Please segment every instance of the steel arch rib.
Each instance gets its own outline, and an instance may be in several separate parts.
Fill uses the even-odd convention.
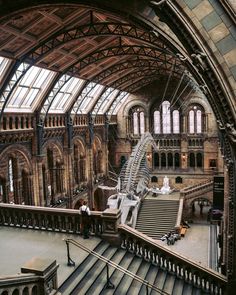
[[[17,66],[16,71],[20,72],[16,79],[13,78],[15,74],[11,74],[4,84],[0,92],[0,119],[12,92],[18,83],[28,70],[34,65],[55,49],[68,42],[75,40],[93,36],[120,36],[127,37],[135,39],[140,40],[157,48],[161,51],[166,53],[173,54],[172,52],[168,51],[164,44],[164,42],[159,40],[153,33],[141,30],[132,25],[112,22],[110,23],[102,22],[104,23],[93,23],[84,25],[77,28],[71,29],[61,32],[55,34],[41,44],[37,46],[32,50],[23,56],[16,64],[17,65],[23,63],[28,64],[23,71],[19,71]]]
[[[59,80],[66,72],[69,76],[70,74],[70,79],[73,75],[78,75],[81,70],[87,66],[93,63],[104,59],[110,56],[131,55],[132,53],[137,55],[146,56],[153,59],[158,58],[161,54],[153,48],[140,46],[125,46],[125,50],[121,50],[120,46],[116,46],[107,49],[96,51],[92,53],[80,60],[75,63],[63,71],[64,72],[60,75]],[[49,108],[46,112],[46,115],[56,95],[62,87],[63,87],[65,83],[60,85],[62,86],[57,91],[52,99],[50,99],[50,104],[48,104]],[[79,68],[75,66],[79,64]]]

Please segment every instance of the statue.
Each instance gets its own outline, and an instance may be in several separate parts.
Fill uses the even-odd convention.
[[[169,194],[171,192],[169,184],[169,179],[166,175],[163,180],[163,185],[161,189],[161,193],[164,194]]]

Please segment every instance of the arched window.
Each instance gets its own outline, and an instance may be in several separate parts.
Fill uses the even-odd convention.
[[[163,134],[167,134],[171,133],[171,124],[170,107],[170,103],[168,101],[164,101],[162,104],[162,122]]]
[[[179,116],[179,112],[178,110],[174,110],[173,113],[173,133],[175,134],[179,134],[180,132],[180,127]]]
[[[158,178],[156,176],[152,176],[151,178],[151,182],[156,183],[158,182]]]
[[[197,110],[196,117],[197,121],[196,119],[196,125],[197,131],[196,129],[197,133],[202,133],[202,114],[201,110]]]
[[[179,168],[180,166],[180,157],[179,153],[175,153],[175,168]]]
[[[133,115],[133,131],[134,135],[138,135],[139,133],[138,119],[138,115],[137,112],[134,112]]]
[[[197,133],[198,134],[203,132],[203,121],[204,117],[203,116],[203,112],[200,106],[194,105],[194,107],[193,105],[189,111],[188,116],[188,132],[191,134]]]
[[[177,178],[176,176],[175,183],[182,183],[182,177],[178,176]]]
[[[129,110],[129,132],[130,132],[134,135],[141,135],[145,133],[145,115],[144,110],[142,107],[136,106]]]
[[[194,133],[195,126],[194,117],[194,111],[192,110],[190,110],[189,115],[189,133]]]
[[[155,111],[154,114],[154,134],[159,134],[161,133],[160,122],[160,113],[159,111]]]
[[[190,153],[189,160],[189,166],[193,168],[195,167],[195,157],[194,153]]]
[[[11,157],[8,162],[8,169],[9,185],[9,190],[12,194],[14,191],[14,184],[13,179],[14,181],[13,172],[13,160]]]
[[[144,112],[140,112],[140,134],[144,134],[145,132],[145,123],[144,116]]]
[[[202,154],[201,153],[197,153],[197,167],[201,168],[203,165],[203,161]]]
[[[1,177],[0,178],[0,202],[6,203],[7,202],[6,187],[6,179]]]
[[[166,155],[167,154],[163,153],[161,155],[161,166],[162,168],[166,168]]]
[[[154,153],[154,168],[159,167],[159,154],[158,153]]]
[[[173,166],[173,155],[170,153],[169,152],[167,156],[168,162],[168,168],[172,168]]]

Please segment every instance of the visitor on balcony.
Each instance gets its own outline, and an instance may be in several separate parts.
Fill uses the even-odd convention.
[[[81,226],[81,230],[84,239],[88,239],[89,237],[90,223],[90,219],[89,217],[91,213],[89,207],[87,205],[87,201],[83,201],[83,205],[80,207],[80,211],[82,218]]]

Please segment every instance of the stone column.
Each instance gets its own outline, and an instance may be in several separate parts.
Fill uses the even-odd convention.
[[[114,245],[120,245],[120,238],[118,232],[118,227],[120,223],[121,219],[121,213],[120,209],[110,209],[110,208],[103,211],[102,215],[103,229],[102,238],[106,240],[110,243]]]
[[[43,159],[42,156],[38,156],[35,158],[34,169],[34,181],[33,196],[34,194],[33,204],[36,206],[44,206],[46,205],[44,199],[43,180],[42,163]]]
[[[64,150],[64,156],[65,170],[63,178],[64,178],[63,181],[65,180],[65,188],[67,195],[69,199],[68,207],[71,208],[73,207],[73,172],[72,153],[72,149],[70,148],[68,148]]]

